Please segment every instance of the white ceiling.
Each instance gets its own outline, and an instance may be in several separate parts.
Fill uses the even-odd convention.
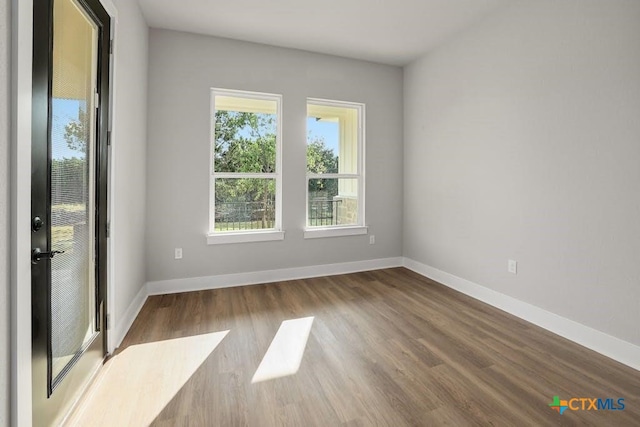
[[[499,7],[514,0],[326,0],[320,1],[292,0],[138,0],[149,26],[210,35],[354,58],[395,65],[405,65]]]

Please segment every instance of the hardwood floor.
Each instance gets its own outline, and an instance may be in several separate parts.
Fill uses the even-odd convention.
[[[150,297],[115,356],[109,362],[75,423],[81,425],[230,426],[364,426],[501,425],[508,426],[569,425],[640,426],[640,372],[632,369],[503,312],[458,293],[403,268],[362,273],[234,288]],[[313,322],[299,370],[293,375],[252,383],[252,378],[283,321],[313,316]],[[554,398],[624,398],[625,410],[567,411],[562,415],[548,407]],[[292,335],[296,339],[304,340],[304,334]]]

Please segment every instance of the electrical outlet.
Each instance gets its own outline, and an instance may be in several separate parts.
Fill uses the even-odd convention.
[[[375,244],[375,235],[370,235],[369,238],[369,244],[371,245]]]
[[[182,248],[175,248],[175,258],[176,260],[184,258],[183,257],[183,255]]]
[[[508,260],[508,272],[513,274],[517,274],[517,261],[513,260]]]

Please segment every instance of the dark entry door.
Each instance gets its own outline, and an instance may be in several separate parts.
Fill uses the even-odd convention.
[[[61,420],[102,364],[106,352],[105,307],[106,296],[107,216],[107,157],[109,82],[110,18],[98,0],[43,0],[34,2],[32,183],[32,334],[33,414],[34,426],[57,424]]]

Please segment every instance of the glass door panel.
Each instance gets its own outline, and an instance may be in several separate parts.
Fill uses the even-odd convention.
[[[50,223],[51,249],[59,252],[51,261],[51,296],[50,300],[51,330],[51,382],[53,388],[93,338],[97,331],[95,248],[95,155],[98,29],[95,23],[74,0],[55,0],[54,6],[52,90],[50,131],[51,151],[51,219]]]

